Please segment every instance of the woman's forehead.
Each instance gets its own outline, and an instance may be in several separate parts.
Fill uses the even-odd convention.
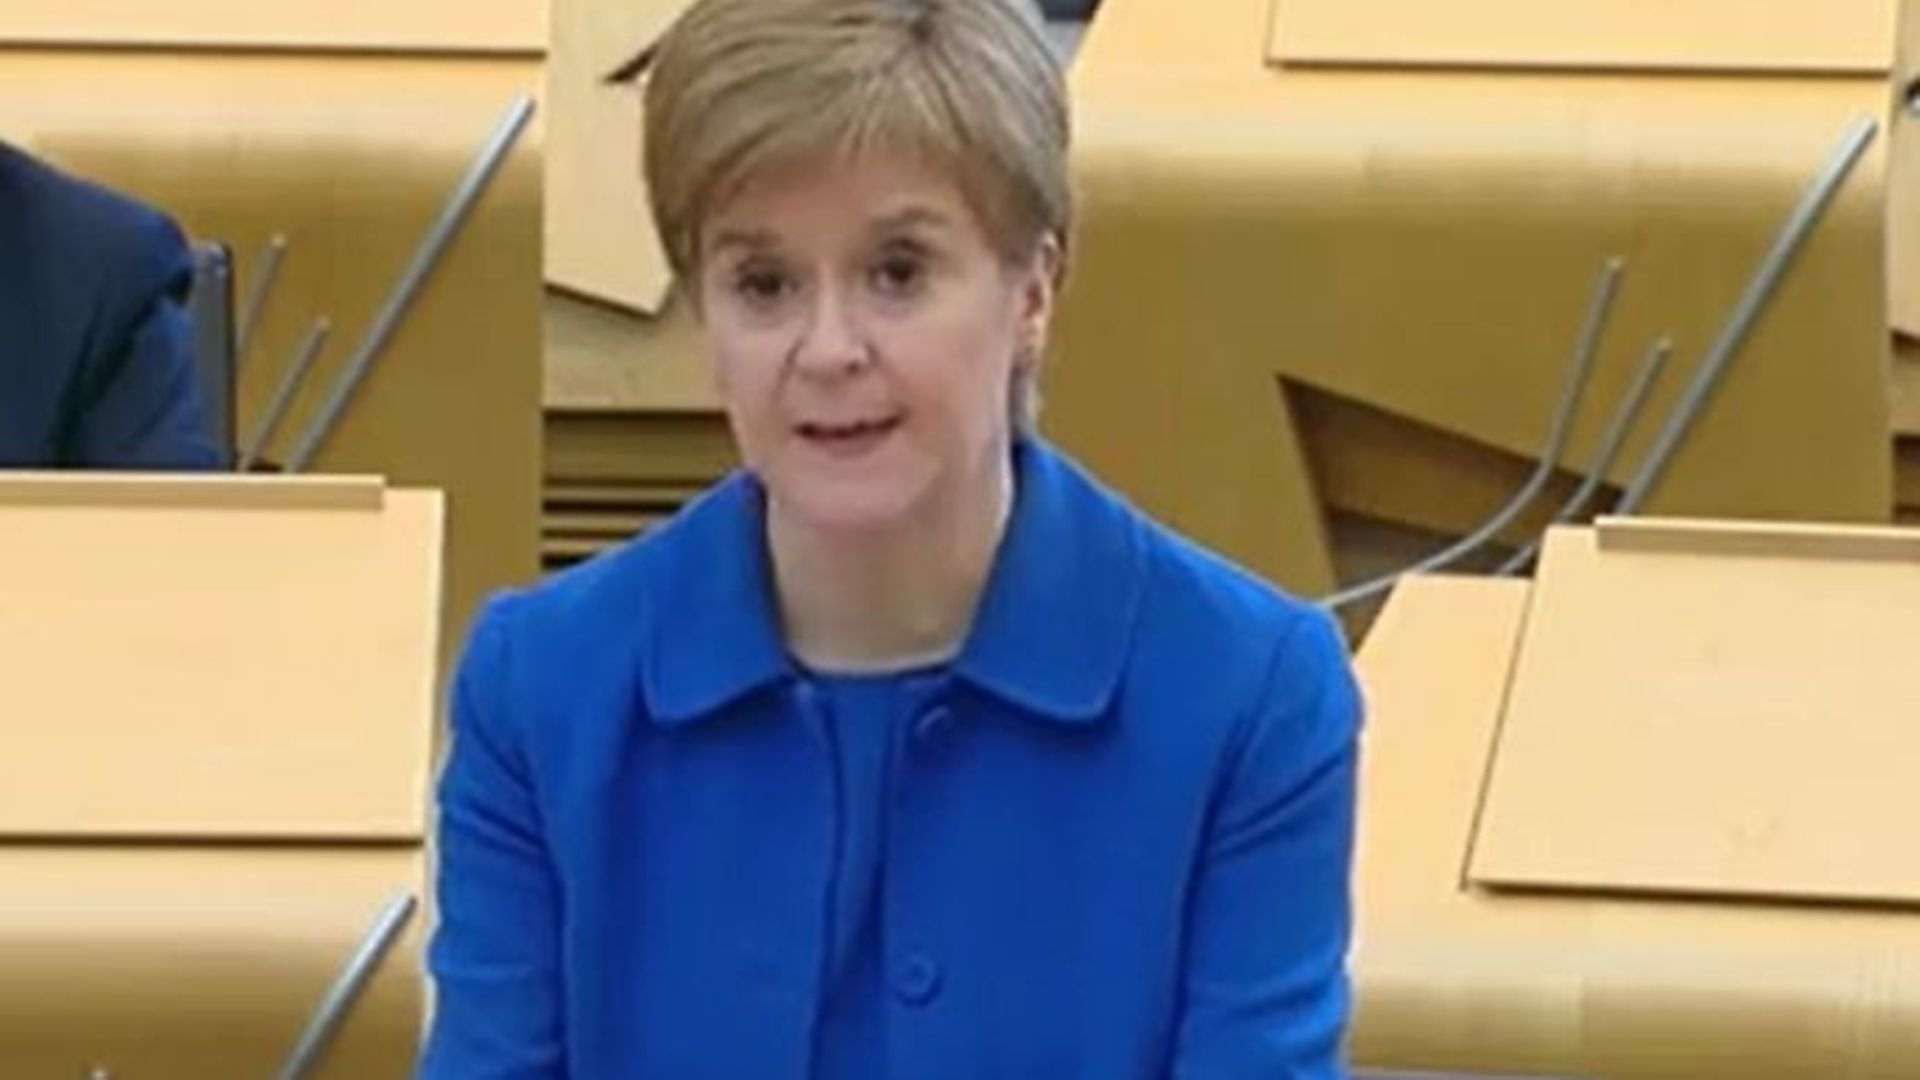
[[[956,178],[913,159],[878,155],[852,160],[820,160],[797,166],[759,172],[745,181],[707,217],[704,230],[711,239],[744,235],[766,239],[780,234],[849,231],[894,231],[906,229],[975,229],[979,226]]]

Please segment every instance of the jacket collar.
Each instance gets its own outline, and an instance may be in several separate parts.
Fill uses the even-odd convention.
[[[1122,502],[1037,438],[1016,444],[1014,505],[974,621],[951,670],[960,679],[1034,717],[1066,724],[1090,723],[1105,713],[1123,673],[1145,580],[1143,524]],[[663,726],[681,726],[712,716],[734,701],[795,674],[779,629],[770,564],[764,541],[764,493],[751,475],[736,471],[660,532],[648,584],[654,597],[642,631],[641,684],[648,715]]]

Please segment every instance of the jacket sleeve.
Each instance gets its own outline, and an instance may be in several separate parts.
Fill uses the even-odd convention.
[[[64,457],[68,464],[93,468],[188,470],[217,468],[220,457],[210,437],[194,359],[192,327],[186,304],[192,273],[190,254],[177,228],[156,214],[141,223],[134,249],[116,276],[117,294],[103,307],[94,348],[81,374],[79,410]]]
[[[1349,1008],[1346,956],[1350,938],[1350,877],[1354,828],[1360,700],[1339,632],[1329,617],[1317,611],[1299,618],[1273,659],[1266,692],[1251,709],[1218,784],[1204,852],[1189,900],[1184,991],[1172,1072],[1174,1080],[1334,1080],[1345,1076],[1342,1046]]]
[[[530,768],[515,729],[515,717],[508,694],[506,601],[495,599],[480,616],[460,666],[452,696],[452,742],[439,782],[437,894],[438,922],[428,949],[428,966],[435,985],[435,1003],[419,1076],[465,1080],[541,1080],[566,1076],[560,953],[559,889],[550,859]]]

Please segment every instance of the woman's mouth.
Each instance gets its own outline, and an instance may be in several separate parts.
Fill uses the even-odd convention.
[[[806,421],[796,425],[797,434],[808,444],[838,456],[856,456],[867,452],[877,446],[901,424],[902,416],[896,414],[888,416],[836,422]]]

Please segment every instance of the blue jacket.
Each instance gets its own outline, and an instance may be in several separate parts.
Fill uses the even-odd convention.
[[[911,725],[890,812],[881,938],[893,1009],[887,1020],[888,1076],[900,1080],[1243,1080],[1342,1076],[1358,697],[1332,621],[1153,524],[1039,442],[1018,449],[1016,503],[972,629],[952,667],[952,690]],[[433,1078],[575,1077],[662,1080],[807,1080],[823,967],[836,822],[831,755],[777,630],[755,481],[736,474],[647,538],[484,610],[454,687],[452,750],[440,781],[439,924],[428,957],[439,994],[422,1073]]]
[[[191,325],[184,305],[192,274],[189,253],[177,228],[160,214],[133,201],[58,172],[0,142],[0,468],[74,467],[176,469],[217,467],[218,456],[209,436],[193,362]]]

